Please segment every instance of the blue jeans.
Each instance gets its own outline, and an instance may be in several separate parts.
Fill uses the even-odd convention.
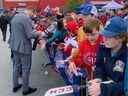
[[[83,84],[81,83],[86,84],[82,82],[84,80],[86,82],[87,75],[87,71],[85,69],[81,69],[80,72],[80,73],[84,74],[82,76],[78,75],[77,77],[74,73],[73,78],[73,85],[81,85]],[[84,89],[80,90],[82,89],[78,90],[72,94],[75,96],[86,96],[86,90]],[[83,90],[84,92],[85,93],[82,92]],[[80,95],[83,94],[85,95]]]
[[[58,69],[60,73],[60,74],[64,80],[66,84],[67,85],[71,85],[71,83],[69,81],[67,76],[65,72],[65,68],[60,68]]]
[[[46,50],[48,53],[49,58],[50,60],[50,64],[55,64],[54,59],[56,51],[56,46],[55,46],[51,44],[46,44]]]

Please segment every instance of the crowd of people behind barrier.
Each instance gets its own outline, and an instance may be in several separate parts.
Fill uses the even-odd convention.
[[[127,18],[127,10],[110,11],[110,13],[106,12],[100,12],[98,17],[93,14],[84,15],[82,14],[77,14],[74,12],[69,12],[65,14],[61,13],[60,12],[58,8],[55,16],[46,17],[42,19],[38,23],[40,24],[36,27],[44,36],[44,40],[39,40],[38,45],[43,47],[39,47],[44,49],[44,43],[45,45],[46,43],[46,48],[49,55],[50,61],[51,64],[55,64],[55,70],[60,73],[64,80],[67,85],[77,85],[86,84],[86,79],[90,82],[95,84],[95,86],[93,85],[88,87],[89,94],[92,96],[111,96],[109,95],[115,96],[119,96],[123,95],[123,86],[124,74],[125,65],[127,60],[126,57],[127,57],[126,50],[127,52],[126,44],[127,32],[125,24],[123,18]],[[104,81],[111,80],[114,82],[113,83],[105,85],[106,84],[96,84],[94,83],[99,82],[94,78],[99,78],[103,80]],[[74,96],[85,96],[86,92],[88,92],[84,89],[83,88],[82,90],[75,92],[74,91]],[[105,32],[103,33],[102,31],[104,28]],[[119,91],[115,93],[115,89]],[[115,47],[119,48],[118,51]],[[114,50],[112,51],[108,50],[110,49]],[[120,83],[116,85],[115,84],[115,83]],[[118,66],[119,63],[121,67]],[[104,64],[108,64],[109,65],[104,65]],[[45,23],[47,22],[48,24]]]
[[[98,17],[91,13],[85,15],[83,14],[77,14],[72,11],[64,13],[60,12],[59,8],[57,7],[54,14],[50,14],[50,16],[41,16],[41,15],[34,17],[30,17],[33,21],[33,28],[37,33],[41,34],[42,38],[37,36],[33,43],[33,50],[36,50],[37,47],[41,49],[45,49],[47,52],[50,60],[50,64],[53,64],[55,69],[62,77],[66,85],[77,85],[90,84],[87,89],[83,89],[73,92],[74,96],[85,96],[86,92],[91,96],[124,96],[122,95],[128,96],[128,64],[127,53],[128,19],[128,10],[127,8],[119,10],[112,10],[108,12],[104,11],[99,12]],[[9,23],[0,24],[1,29],[3,33],[3,40],[6,41],[6,32],[6,28],[2,29],[4,24],[9,24]],[[110,81],[111,79],[112,83],[103,84],[100,82],[105,81]],[[0,20],[1,23],[3,20],[1,15]],[[16,16],[11,14],[12,18]],[[14,14],[20,14],[19,12]],[[34,16],[38,14],[35,13]],[[13,56],[13,51],[12,54]]]

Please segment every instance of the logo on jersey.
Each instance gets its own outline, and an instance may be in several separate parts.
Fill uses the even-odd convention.
[[[84,53],[84,57],[83,60],[84,58],[84,63],[87,64],[95,64],[96,60],[96,54],[94,53],[89,52],[85,54]]]

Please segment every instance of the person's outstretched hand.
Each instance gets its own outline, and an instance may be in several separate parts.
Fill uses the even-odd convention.
[[[88,92],[90,96],[99,96],[101,94],[101,90],[100,86],[101,84],[99,79],[92,79],[94,80],[90,80],[88,83]]]

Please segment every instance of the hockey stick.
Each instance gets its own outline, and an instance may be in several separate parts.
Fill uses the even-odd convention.
[[[82,86],[72,85],[74,86],[71,85],[67,86],[59,87],[49,89],[45,94],[44,96],[58,96],[66,94],[70,94],[84,88],[88,88],[86,87],[90,85],[80,85]],[[103,81],[105,82],[98,81],[101,83],[106,84],[113,83],[113,81],[111,80],[107,81]]]

